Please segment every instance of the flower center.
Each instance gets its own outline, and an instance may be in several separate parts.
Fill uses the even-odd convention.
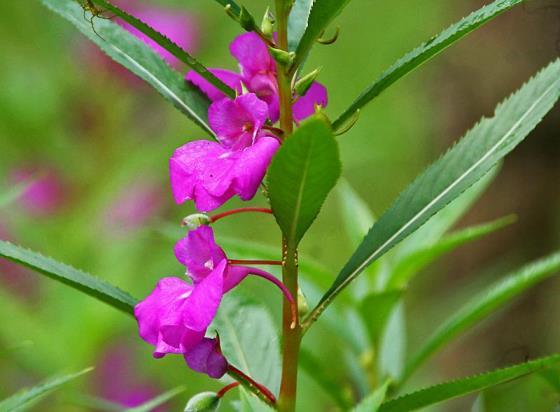
[[[249,122],[245,122],[242,128],[243,132],[251,132],[253,129],[253,124]]]

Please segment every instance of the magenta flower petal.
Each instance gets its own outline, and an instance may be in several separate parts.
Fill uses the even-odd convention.
[[[251,145],[268,117],[268,106],[253,93],[250,93],[239,96],[233,100],[227,99],[223,99],[215,102],[209,107],[208,118],[210,125],[218,137],[223,146],[229,148],[240,149]]]
[[[193,287],[182,280],[178,278],[169,277],[161,279],[158,283],[156,287],[148,297],[136,305],[135,310],[135,316],[139,325],[139,333],[142,339],[148,343],[156,347],[154,354],[155,357],[160,357],[167,353],[182,353],[183,349],[180,342],[167,342],[164,338],[165,333],[169,337],[179,334],[182,336],[186,329],[182,325],[181,314],[169,309],[172,307],[175,308],[177,300],[185,299],[181,296],[189,296],[192,291]]]
[[[255,94],[261,100],[268,104],[269,112],[269,118],[273,123],[277,121],[279,117],[279,95],[278,86],[275,74],[275,71],[262,74],[257,74],[244,79],[247,89]]]
[[[250,32],[238,35],[230,45],[230,53],[237,59],[244,77],[251,77],[260,72],[275,72],[276,68],[275,63],[268,50],[266,43],[254,32]]]
[[[194,287],[192,292],[181,306],[182,318],[183,324],[190,329],[197,331],[205,331],[213,320],[215,316],[223,295],[223,289],[224,277],[227,266],[227,260],[223,259],[214,270]]]
[[[268,165],[280,144],[274,137],[259,137],[254,145],[242,150],[233,151],[224,148],[218,143],[207,141],[199,141],[191,142],[177,149],[170,161],[171,184],[174,197],[177,203],[182,203],[187,200],[193,200],[198,210],[203,211],[210,211],[220,206],[230,198],[237,194],[244,200],[249,200],[254,196],[266,172]]]
[[[187,269],[189,278],[190,277],[196,285],[209,274],[218,266],[220,262],[226,259],[225,253],[216,243],[214,239],[213,230],[207,226],[201,226],[196,229],[189,232],[186,237],[177,242],[175,249],[175,255],[178,261],[184,265]]]
[[[211,377],[217,379],[222,377],[226,373],[228,365],[227,361],[219,349],[219,343],[217,339],[204,338],[201,342],[190,351],[184,355],[185,360],[190,368],[198,372],[207,374]]]
[[[317,82],[314,82],[305,95],[300,97],[292,106],[294,120],[298,123],[304,119],[312,115],[315,111],[315,105],[318,105],[322,107],[326,107],[328,102],[328,96],[327,89],[321,84]]]
[[[234,191],[238,194],[241,199],[246,201],[252,199],[256,193],[265,175],[272,158],[280,146],[279,142],[276,138],[268,136],[259,137],[255,144],[238,153],[238,158],[235,167],[233,186]]]
[[[252,269],[248,267],[231,265],[228,268],[224,281],[224,293],[226,293],[238,285],[242,281],[250,274]]]
[[[213,101],[217,101],[226,97],[226,95],[202,77],[201,75],[194,71],[189,71],[186,76],[185,79],[195,85]],[[208,70],[221,80],[227,85],[238,92],[240,94],[242,91],[242,79],[239,74],[223,69],[210,69]]]
[[[170,160],[170,173],[172,189],[175,200],[179,204],[192,199],[199,211],[210,211],[220,206],[235,194],[231,188],[230,175],[234,165],[231,158],[231,152],[225,149],[218,143],[207,141],[193,141],[177,149]]]

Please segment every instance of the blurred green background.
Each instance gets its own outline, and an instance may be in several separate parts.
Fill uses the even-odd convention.
[[[195,210],[189,205],[174,205],[167,180],[167,160],[175,147],[206,135],[144,84],[121,75],[70,24],[44,9],[38,1],[3,1],[0,10],[0,191],[12,187],[14,171],[31,169],[55,175],[63,195],[53,211],[45,214],[16,204],[0,210],[0,236],[104,278],[139,297],[145,296],[161,276],[181,274],[182,269],[171,253],[181,218]],[[345,177],[378,215],[383,212],[409,181],[484,115],[491,115],[494,106],[560,52],[560,2],[533,0],[496,19],[403,80],[362,111],[358,124],[340,139]],[[72,393],[103,395],[103,367],[114,355],[124,363],[111,379],[132,391],[148,387],[156,393],[187,383],[189,393],[220,388],[220,384],[190,372],[179,357],[153,361],[149,346],[137,338],[136,325],[111,308],[33,273],[4,264],[0,269],[0,399],[53,373],[97,364],[98,370],[38,406],[37,411],[87,410]],[[475,290],[526,261],[548,254],[560,245],[560,112],[557,108],[509,158],[491,188],[461,222],[460,227],[516,212],[520,220],[515,225],[458,251],[420,275],[411,286],[406,304],[410,347],[423,340],[442,318]],[[336,23],[342,28],[338,41],[332,46],[316,46],[306,68],[322,66],[320,81],[329,88],[328,116],[336,117],[361,90],[404,53],[486,2],[469,0],[401,0],[397,1],[353,0]],[[466,337],[458,340],[426,366],[410,387],[469,374],[557,351],[560,334],[558,329],[560,281],[552,279],[523,297],[512,307]],[[149,0],[150,4],[182,9],[198,22],[200,40],[198,56],[207,66],[235,68],[227,46],[240,31],[215,2],[205,0],[177,1]],[[302,246],[302,253],[319,260],[334,276],[353,249],[341,223],[337,195],[333,194]],[[241,216],[221,222],[217,231],[224,236],[279,246],[279,233],[270,218]],[[352,378],[345,370],[342,345],[320,326],[307,344],[332,368],[332,378],[346,385]],[[328,395],[303,374],[300,401],[300,410],[333,410]],[[267,303],[277,320],[280,300],[273,289],[263,296],[258,281],[249,281],[242,289]],[[470,410],[474,396],[443,405],[438,411]],[[508,399],[520,391],[516,384],[501,386],[492,397]],[[261,15],[269,2],[253,0],[243,2],[256,14]],[[514,402],[510,410],[526,411],[529,404]],[[179,410],[189,396],[185,393],[170,410]],[[264,199],[258,195],[250,204],[263,205]],[[532,393],[538,397],[541,387],[536,383]]]

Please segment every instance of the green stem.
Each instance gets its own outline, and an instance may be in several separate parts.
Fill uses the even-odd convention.
[[[295,328],[292,322],[293,316],[289,302],[284,298],[283,315],[283,330],[282,377],[280,393],[278,404],[278,410],[282,412],[291,412],[295,411],[297,392],[298,362],[301,339],[301,329],[299,323],[299,319],[296,319]],[[283,255],[284,259],[283,272],[283,283],[293,296],[297,296],[298,286],[298,274],[297,249],[290,247],[284,240],[283,245]]]
[[[277,405],[278,410],[282,412],[295,412],[297,389],[298,361],[301,339],[301,330],[297,316],[294,328],[290,302],[284,298],[283,306],[282,376],[280,394]],[[280,101],[280,127],[283,131],[283,138],[289,138],[293,131],[292,94],[289,67],[278,64],[278,82]],[[297,246],[288,244],[284,238],[283,243],[283,283],[294,297],[298,296],[298,277]],[[276,14],[278,43],[277,48],[288,51],[288,19],[292,0],[276,0]]]

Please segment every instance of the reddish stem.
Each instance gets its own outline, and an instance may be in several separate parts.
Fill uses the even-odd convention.
[[[213,223],[225,217],[236,214],[240,213],[251,212],[257,212],[261,213],[272,214],[272,210],[268,208],[250,207],[245,207],[243,208],[233,209],[228,211],[211,216],[209,218],[210,223]]]
[[[217,392],[216,396],[219,398],[221,398],[228,392],[232,389],[233,389],[239,386],[241,384],[238,382],[234,382],[226,386],[219,391]]]
[[[291,293],[281,281],[273,275],[269,273],[256,268],[247,268],[251,270],[249,274],[261,277],[271,282],[277,286],[282,292],[290,304],[291,309],[292,321],[290,326],[292,330],[297,326],[297,305]]]
[[[263,385],[257,382],[249,376],[243,372],[232,365],[228,365],[228,372],[235,377],[241,380],[241,384],[247,385],[247,386],[256,388],[264,397],[268,399],[269,403],[272,405],[276,405],[276,398],[274,394],[267,388]]]
[[[242,260],[230,259],[229,258],[228,263],[234,265],[277,265],[281,266],[282,265],[282,261],[276,260]]]

